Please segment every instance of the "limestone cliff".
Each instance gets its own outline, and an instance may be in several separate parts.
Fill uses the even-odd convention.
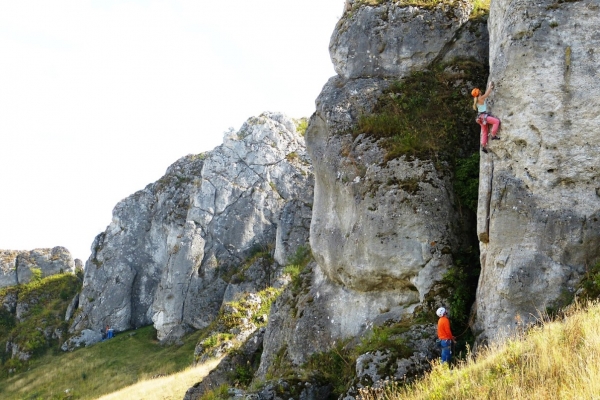
[[[600,140],[600,102],[597,95],[600,90],[598,75],[600,36],[600,4],[595,0],[568,2],[545,0],[536,2],[507,0],[492,1],[489,20],[490,42],[490,79],[496,87],[491,98],[492,110],[502,121],[501,134],[502,140],[493,144],[491,152],[481,165],[478,223],[482,269],[477,298],[477,324],[481,339],[507,336],[522,324],[532,322],[548,308],[560,307],[571,300],[582,277],[600,256],[600,170],[597,159]]]
[[[239,130],[226,133],[223,144],[208,153],[183,157],[171,166],[160,180],[120,202],[114,209],[112,223],[94,241],[92,254],[86,265],[84,281],[80,302],[80,310],[71,328],[71,332],[91,330],[97,332],[107,324],[120,331],[154,323],[160,340],[178,339],[188,330],[206,327],[215,318],[226,294],[230,298],[236,294],[235,284],[231,278],[245,259],[254,252],[278,244],[276,257],[283,261],[308,241],[308,230],[312,200],[312,172],[305,150],[303,137],[297,133],[294,122],[282,114],[266,113],[250,119]],[[253,286],[265,285],[257,280]],[[251,290],[247,284],[243,290]]]
[[[315,178],[315,196],[310,236],[310,244],[316,262],[301,291],[286,293],[277,301],[265,334],[264,350],[258,375],[265,377],[274,362],[284,354],[294,366],[304,363],[312,353],[331,349],[336,342],[363,334],[375,325],[412,316],[416,309],[427,309],[426,299],[444,300],[436,295],[437,286],[453,263],[453,253],[458,251],[470,241],[463,230],[449,166],[430,157],[420,158],[404,156],[386,160],[386,150],[380,140],[355,130],[360,117],[372,113],[382,95],[392,82],[431,65],[458,57],[487,59],[485,24],[468,22],[472,2],[458,1],[429,8],[402,6],[389,1],[375,7],[355,2],[337,25],[331,39],[330,52],[338,76],[331,78],[317,100],[317,111],[311,118],[307,133],[307,147],[314,164]],[[468,83],[463,79],[454,83],[467,94]]]
[[[74,260],[68,250],[63,247],[58,246],[51,249],[36,249],[28,251],[0,250],[0,288],[20,284],[24,284],[30,282],[35,273],[40,273],[39,278],[61,273],[74,272],[75,268],[75,261],[80,262],[79,260]]]

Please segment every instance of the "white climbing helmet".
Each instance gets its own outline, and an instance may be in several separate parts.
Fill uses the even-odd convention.
[[[441,307],[437,309],[436,314],[439,317],[441,317],[446,314],[446,309],[443,307]]]

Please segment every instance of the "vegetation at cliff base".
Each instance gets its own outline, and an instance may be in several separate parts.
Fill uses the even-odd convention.
[[[376,326],[362,337],[352,341],[348,339],[338,341],[329,351],[315,353],[308,358],[307,362],[298,367],[293,367],[285,356],[286,348],[281,349],[274,362],[270,367],[267,376],[269,380],[284,379],[290,381],[313,381],[331,384],[333,393],[336,397],[343,394],[350,388],[356,375],[356,361],[360,355],[371,352],[384,351],[389,353],[394,357],[409,357],[414,351],[406,345],[404,340],[400,335],[408,331],[412,322],[408,320],[383,326]]]
[[[565,399],[595,399],[600,397],[600,305],[596,302],[586,308],[578,304],[572,306],[555,321],[541,320],[539,325],[509,340],[503,344],[482,349],[476,356],[472,355],[451,368],[438,364],[422,379],[403,387],[393,382],[383,389],[367,389],[362,392],[361,400],[383,399],[388,400],[447,399],[468,400]]]

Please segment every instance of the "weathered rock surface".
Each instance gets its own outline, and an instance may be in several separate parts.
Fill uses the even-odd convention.
[[[28,251],[0,250],[0,287],[13,286],[19,284],[24,284],[30,282],[36,270],[41,271],[41,278],[61,273],[74,272],[75,268],[75,263],[69,251],[63,247],[58,246],[51,249],[36,249]]]
[[[43,354],[46,349],[54,347],[58,348],[63,344],[66,329],[64,316],[69,304],[82,285],[78,276],[74,274],[62,274],[48,277],[30,285],[19,285],[3,288],[0,292],[0,316],[3,326],[0,342],[4,348],[0,353],[4,360],[11,358],[26,362],[35,355]]]
[[[203,328],[212,321],[221,306],[228,281],[242,262],[253,252],[278,241],[284,247],[277,252],[280,259],[286,259],[308,240],[308,230],[289,226],[289,221],[305,220],[307,212],[301,205],[309,206],[312,201],[312,172],[305,150],[303,138],[297,133],[293,121],[281,114],[265,113],[247,121],[239,131],[226,133],[223,144],[209,153],[184,157],[168,168],[166,175],[158,181],[120,202],[113,211],[113,220],[104,233],[98,235],[93,245],[92,254],[86,265],[83,291],[80,297],[80,312],[71,328],[71,332],[87,329],[99,330],[106,324],[119,331],[154,323],[160,340],[175,340],[189,330]],[[285,207],[292,201],[297,207]]]
[[[330,51],[338,76],[331,78],[316,101],[317,109],[310,121],[307,133],[307,147],[314,164],[315,178],[315,194],[311,226],[310,245],[316,261],[312,275],[305,276],[302,288],[287,290],[277,301],[271,313],[266,333],[263,355],[257,376],[264,378],[282,350],[292,365],[301,365],[312,353],[329,350],[338,340],[360,335],[371,326],[410,315],[417,307],[421,307],[453,262],[452,255],[468,242],[458,216],[449,169],[428,160],[400,158],[384,163],[385,152],[376,141],[364,136],[350,134],[361,115],[371,113],[378,99],[392,81],[427,66],[433,61],[473,57],[483,60],[487,57],[485,22],[471,22],[466,32],[465,24],[472,6],[471,2],[458,2],[429,10],[386,3],[376,7],[354,5],[338,24],[331,40]]]
[[[506,337],[520,325],[533,321],[548,307],[558,307],[569,301],[587,268],[598,260],[600,253],[600,169],[596,158],[600,147],[599,81],[598,76],[600,36],[600,4],[596,1],[559,2],[546,0],[536,2],[499,0],[491,3],[489,23],[490,35],[490,79],[496,86],[491,98],[492,112],[502,120],[501,140],[493,143],[491,152],[481,164],[478,218],[478,235],[480,240],[482,272],[477,295],[477,325],[481,340]]]
[[[337,25],[330,42],[330,53],[336,73],[343,78],[348,79],[371,77],[402,77],[414,71],[423,69],[451,47],[455,36],[468,19],[474,5],[468,0],[458,0],[450,3],[441,2],[432,9],[409,6],[399,7],[396,3],[388,2],[378,6],[361,6],[355,5],[353,10],[345,15]]]
[[[405,357],[394,355],[392,351],[387,349],[367,353],[358,357],[356,363],[356,381],[352,391],[356,394],[357,389],[369,386],[377,388],[384,386],[386,381],[400,381],[407,382],[431,369],[430,360],[440,356],[440,349],[436,346],[437,326],[431,323],[430,325],[413,325],[408,332],[397,335],[402,339],[405,346],[412,350],[412,355]]]
[[[64,351],[72,351],[77,348],[81,347],[85,347],[96,343],[102,340],[102,335],[100,331],[92,330],[88,329],[84,329],[76,335],[71,337],[67,341],[66,340],[60,348]]]

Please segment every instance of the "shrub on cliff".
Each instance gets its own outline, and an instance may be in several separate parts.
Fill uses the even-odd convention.
[[[8,303],[11,296],[14,301],[14,309],[8,310],[3,307],[0,313],[0,355],[2,363],[0,367],[1,374],[6,374],[9,370],[17,371],[25,366],[28,359],[42,354],[47,349],[60,347],[68,329],[68,325],[64,320],[66,310],[71,300],[81,288],[81,280],[75,275],[67,273],[32,280],[29,284],[5,288],[0,291],[0,303]]]
[[[479,127],[474,121],[474,112],[472,108],[472,100],[467,91],[467,82],[475,82],[470,85],[485,81],[487,70],[482,64],[470,61],[457,61],[450,65],[438,64],[427,70],[416,72],[402,80],[394,82],[383,94],[371,114],[361,116],[358,123],[356,134],[363,133],[381,140],[380,145],[386,149],[386,161],[405,155],[428,159],[466,157],[477,151],[479,140]]]

